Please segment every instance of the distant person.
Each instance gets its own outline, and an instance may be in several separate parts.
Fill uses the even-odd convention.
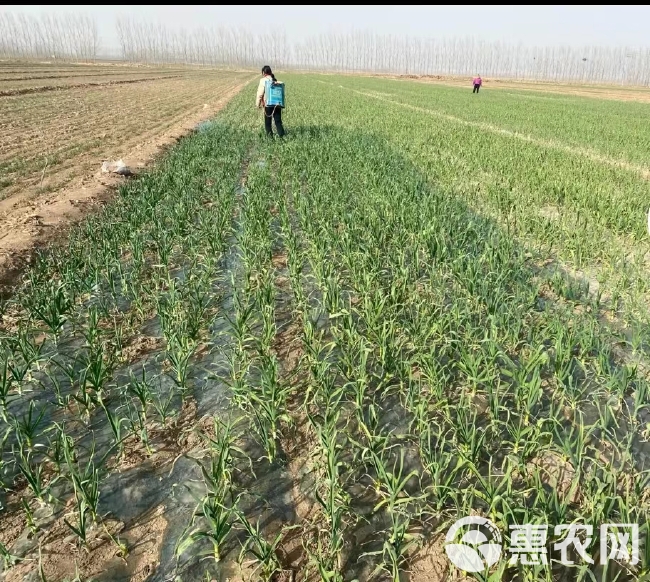
[[[482,80],[480,76],[478,76],[473,79],[473,93],[478,93],[480,88],[482,84]]]
[[[281,119],[282,107],[277,105],[270,106],[266,106],[266,97],[265,93],[266,87],[266,83],[269,79],[276,83],[278,81],[272,71],[270,66],[266,65],[262,69],[262,78],[258,86],[256,101],[256,106],[263,109],[265,118],[265,128],[267,136],[273,137],[272,126],[272,118],[275,123],[276,130],[279,137],[283,137],[285,133]]]

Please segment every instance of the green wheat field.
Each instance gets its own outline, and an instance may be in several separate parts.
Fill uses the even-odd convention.
[[[521,89],[483,90],[368,77],[286,74],[285,140],[267,140],[254,102],[255,79],[216,117],[180,142],[154,169],[124,184],[114,200],[73,228],[66,243],[41,252],[13,297],[2,303],[0,334],[0,532],[3,580],[199,580],[348,581],[539,580],[630,581],[650,578],[650,548],[645,542],[650,504],[650,344],[648,210],[650,206],[650,104]],[[445,533],[454,521],[470,514],[492,520],[509,546],[511,524],[548,525],[548,565],[510,565],[506,556],[483,572],[461,572],[444,555]],[[585,542],[594,565],[574,558],[573,567],[558,563],[556,524],[639,524],[639,560],[612,559],[602,566],[599,536]]]

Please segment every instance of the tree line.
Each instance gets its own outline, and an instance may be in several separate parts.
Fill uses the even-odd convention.
[[[176,30],[164,25],[144,22],[122,15],[115,23],[120,56],[124,61],[158,65],[187,64],[207,66],[258,67],[268,63],[279,69],[298,68],[316,70],[354,72],[373,72],[412,75],[481,75],[485,77],[650,85],[650,48],[632,49],[621,47],[534,47],[476,40],[471,38],[433,39],[365,32],[314,35],[302,41],[290,41],[285,32],[254,33],[242,28],[217,27]],[[99,55],[99,40],[96,23],[89,16],[33,16],[0,14],[0,57],[49,57],[77,60],[95,60]]]
[[[6,12],[0,14],[0,56],[6,58],[40,58],[91,61],[97,58],[99,46],[99,35],[96,21],[87,15],[75,14],[62,16],[43,14],[39,17],[22,13],[16,14]]]

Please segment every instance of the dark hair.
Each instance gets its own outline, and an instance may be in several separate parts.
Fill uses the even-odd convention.
[[[277,80],[271,69],[272,68],[268,65],[266,65],[262,67],[262,74],[271,76],[274,82],[278,81]]]

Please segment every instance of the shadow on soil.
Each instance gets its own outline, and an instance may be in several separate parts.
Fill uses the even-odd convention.
[[[197,501],[204,491],[199,465],[189,452],[159,467],[149,461],[109,476],[102,484],[101,511],[124,523],[127,529],[145,519],[158,507],[163,506],[165,526],[156,567],[146,580],[161,582],[173,580],[191,581],[205,579],[206,574],[219,581],[236,577],[237,571],[233,564],[239,552],[242,537],[236,532],[227,544],[222,565],[197,557],[196,552],[210,547],[198,543],[189,555],[176,559],[175,547],[195,508]],[[268,144],[260,139],[247,172],[274,170],[272,162],[280,157],[296,155],[299,149],[322,152],[322,164],[328,165],[328,150],[340,144],[361,144],[361,148],[349,149],[349,155],[365,173],[379,171],[382,158],[396,170],[392,177],[392,187],[412,193],[415,187],[423,199],[439,196],[425,175],[380,136],[352,132],[341,127],[312,125],[292,127],[288,124],[285,142]],[[230,390],[224,381],[229,347],[227,316],[232,314],[233,290],[230,286],[230,273],[235,272],[237,284],[242,282],[241,254],[236,241],[238,225],[235,219],[235,233],[230,240],[230,248],[223,259],[222,276],[214,284],[213,294],[220,298],[218,317],[211,330],[210,350],[192,361],[190,378],[193,398],[197,407],[195,418],[216,417],[224,421],[236,413],[230,400]],[[284,525],[298,524],[293,488],[297,486],[303,496],[314,504],[314,480],[303,474],[290,474],[288,463],[259,461],[262,451],[249,432],[242,436],[242,446],[254,461],[255,478],[241,483],[249,492],[243,509],[253,524],[259,519],[269,539]],[[368,503],[358,502],[352,508],[362,519],[347,529],[345,580],[365,580],[378,563],[377,556],[368,557],[363,554],[382,551],[389,520],[385,514],[371,511],[375,499],[369,498]],[[497,237],[506,237],[494,223],[474,213],[460,200],[455,200],[453,222],[471,225],[472,233],[458,232],[441,263],[450,264],[460,256],[478,254]],[[405,433],[412,418],[395,395],[389,391],[381,398],[380,425],[385,433]],[[130,371],[137,375],[145,361],[153,376],[159,378],[157,390],[166,395],[173,386],[162,370],[163,352],[152,354],[113,375],[127,382]],[[133,573],[127,558],[127,564],[114,559],[109,570],[97,580],[129,580]],[[92,429],[100,450],[107,450],[111,436],[106,419],[92,418]],[[405,471],[416,470],[423,476],[418,488],[429,485],[413,444],[405,441],[406,459]],[[292,293],[285,290],[278,293],[277,301],[285,307],[276,311],[283,317],[275,322],[280,330],[291,316]],[[362,499],[374,476],[371,469],[351,486],[357,499]],[[318,290],[304,279],[312,306],[317,307],[322,299]],[[311,450],[300,450],[297,466],[306,473]],[[42,390],[37,390],[36,407],[45,406],[48,400]],[[405,324],[411,325],[417,316],[405,310],[401,316]],[[161,329],[153,322],[147,334],[162,339]],[[232,186],[238,199],[246,195],[246,188]],[[51,424],[55,419],[49,412],[43,417],[43,425]],[[485,414],[475,418],[479,427],[487,425]],[[401,379],[396,375],[384,385],[398,385]],[[487,464],[484,459],[478,465],[487,475]],[[79,436],[87,447],[87,437],[82,436],[83,427],[79,427]],[[458,296],[456,301],[469,301],[476,297]],[[418,579],[436,580],[431,572]],[[364,175],[347,177],[361,183]],[[538,292],[532,287],[527,291],[533,298]],[[210,132],[210,125],[204,125],[200,132]],[[71,342],[66,349],[73,351],[78,347]],[[287,276],[285,267],[277,275]],[[365,157],[368,150],[373,152],[372,158]],[[304,181],[309,184],[310,176],[304,175]],[[332,166],[333,174],[341,171]],[[535,309],[545,309],[540,303]],[[306,265],[303,273],[310,274]],[[513,246],[512,253],[520,252]]]

